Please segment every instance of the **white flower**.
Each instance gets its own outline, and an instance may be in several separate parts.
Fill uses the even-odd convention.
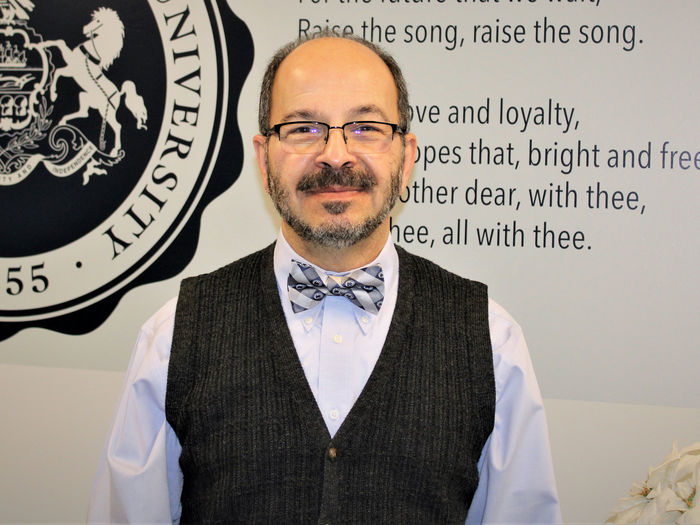
[[[677,521],[677,525],[696,525],[700,524],[700,505],[695,505],[683,514]]]
[[[649,502],[646,496],[639,494],[637,495],[619,499],[619,501],[612,511],[612,515],[608,518],[608,522],[622,525],[623,524],[627,524],[638,523],[641,515]]]
[[[641,523],[689,525],[700,524],[700,496],[697,496],[700,479],[700,441],[679,451],[674,441],[671,453],[659,466],[650,468],[646,482],[635,482],[631,488],[629,497],[622,498],[612,510],[606,522],[618,524]]]

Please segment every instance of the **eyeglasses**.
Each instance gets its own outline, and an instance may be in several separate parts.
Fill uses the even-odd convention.
[[[405,131],[396,124],[373,121],[357,121],[345,123],[341,126],[331,126],[327,123],[311,121],[295,121],[276,124],[263,134],[268,137],[274,133],[278,135],[283,150],[288,153],[309,154],[316,154],[322,152],[328,140],[330,130],[335,129],[341,130],[349,153],[356,154],[369,154],[386,152],[390,147],[395,133],[403,134]]]

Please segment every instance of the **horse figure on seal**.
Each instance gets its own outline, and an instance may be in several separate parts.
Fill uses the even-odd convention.
[[[119,55],[123,47],[124,27],[117,13],[113,9],[102,7],[92,12],[92,19],[82,30],[87,40],[71,50],[64,40],[45,41],[40,46],[44,48],[54,47],[59,50],[67,66],[56,70],[50,85],[50,97],[53,102],[56,98],[56,88],[58,79],[65,76],[72,78],[82,90],[79,95],[79,108],[76,112],[66,115],[59,121],[59,126],[77,118],[86,118],[90,108],[97,110],[102,116],[99,146],[102,151],[106,150],[105,131],[106,125],[110,126],[114,135],[114,145],[110,152],[110,156],[115,157],[121,148],[121,126],[116,117],[116,112],[124,94],[126,106],[135,118],[138,129],[146,129],[147,111],[143,99],[136,91],[134,83],[128,80],[123,83],[120,89],[104,74]]]

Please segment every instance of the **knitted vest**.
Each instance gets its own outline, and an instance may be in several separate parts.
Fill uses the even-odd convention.
[[[385,344],[366,385],[336,435],[331,439],[298,359],[280,302],[273,267],[273,246],[269,247],[212,273],[183,281],[179,296],[167,383],[166,416],[182,446],[180,465],[184,475],[181,522],[236,523],[463,523],[478,482],[477,460],[494,424],[495,388],[488,324],[486,287],[450,273],[397,247],[400,264],[398,300]]]

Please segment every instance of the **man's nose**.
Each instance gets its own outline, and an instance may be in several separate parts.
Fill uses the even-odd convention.
[[[336,169],[354,164],[357,158],[349,152],[344,136],[342,128],[334,128],[329,130],[328,138],[323,149],[317,157],[315,162],[326,165]]]

